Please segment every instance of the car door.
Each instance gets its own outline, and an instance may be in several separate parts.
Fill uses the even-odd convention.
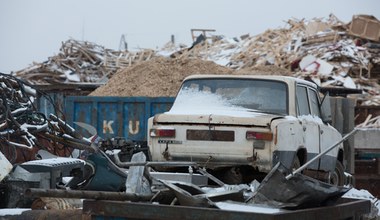
[[[341,136],[336,130],[335,128],[328,124],[322,122],[322,119],[319,125],[319,145],[320,153],[324,151],[328,148],[333,145],[340,140]],[[320,164],[319,169],[326,171],[333,171],[335,168],[337,155],[338,155],[339,148],[337,146],[320,158]],[[317,116],[321,118],[320,106],[320,101],[319,96],[317,91],[313,89],[309,89],[309,94],[310,102],[312,113],[312,115]]]
[[[303,134],[304,146],[307,151],[307,161],[315,157],[320,151],[320,129],[319,125],[313,116],[313,112],[315,112],[314,106],[310,105],[311,99],[309,93],[310,88],[307,86],[302,84],[298,84],[296,88],[297,112],[298,119],[299,119],[303,129]],[[309,165],[308,168],[318,170],[320,165],[319,159]]]
[[[312,153],[308,154],[308,160],[309,160],[316,156],[316,151],[318,155],[319,154],[331,146],[339,140],[339,133],[331,126],[322,122],[321,116],[320,105],[320,100],[319,95],[317,90],[311,87],[306,87],[310,109],[310,120],[307,119],[306,126],[310,133],[306,132],[305,136],[309,140],[305,140],[305,143],[309,143],[312,148]],[[336,159],[338,152],[339,148],[334,148],[326,154],[321,157],[318,162],[318,170],[333,171],[335,167]],[[313,141],[318,142],[318,146],[309,142]],[[315,169],[317,164],[313,164],[313,167],[309,167]],[[315,150],[317,146],[318,151]]]

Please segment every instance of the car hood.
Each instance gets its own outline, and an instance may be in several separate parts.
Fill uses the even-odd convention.
[[[161,114],[156,115],[154,118],[154,124],[204,124],[211,125],[209,124],[218,125],[232,125],[255,126],[268,127],[273,119],[279,118],[283,118],[284,116],[272,114],[256,112],[244,111],[217,111],[219,112],[197,113],[188,114],[182,113],[176,113],[168,112]]]

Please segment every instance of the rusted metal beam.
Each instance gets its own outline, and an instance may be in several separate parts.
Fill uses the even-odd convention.
[[[58,136],[48,133],[43,133],[42,136],[46,136],[45,137],[57,142],[58,142],[64,145],[82,150],[87,150],[92,153],[96,151],[95,147],[94,149],[90,144],[87,145],[82,142],[81,143],[78,139],[70,138],[67,136],[61,136],[63,137]]]
[[[115,164],[121,167],[140,166],[155,167],[153,166],[166,167],[184,167],[189,166],[198,167],[198,164],[195,162],[178,161],[160,162],[122,162],[120,159],[118,154],[114,154]]]
[[[103,217],[107,220],[107,217],[122,217],[130,219],[147,219],[156,220],[179,219],[183,220],[206,219],[231,220],[251,219],[260,220],[282,220],[305,219],[313,220],[326,219],[359,219],[364,214],[369,213],[371,204],[370,201],[364,200],[342,200],[336,205],[321,207],[297,210],[292,211],[288,210],[284,210],[280,212],[272,213],[266,213],[243,211],[236,211],[194,207],[182,206],[175,206],[141,203],[110,201],[101,201],[85,200],[83,204],[83,213],[87,213],[93,217]]]
[[[25,191],[25,196],[42,197],[67,198],[95,199],[96,200],[106,200],[127,201],[131,201],[135,202],[140,201],[150,201],[154,194],[148,195],[142,195],[133,193],[117,192],[98,191],[78,190],[69,190],[47,189],[30,188]]]

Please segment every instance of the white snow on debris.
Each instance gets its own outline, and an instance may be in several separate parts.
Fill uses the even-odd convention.
[[[79,82],[81,81],[79,75],[76,73],[74,73],[70,70],[68,70],[64,72],[65,75],[68,80],[74,82]]]
[[[354,188],[350,190],[345,194],[341,197],[347,198],[362,199],[371,200],[376,200],[376,198],[370,193],[366,190],[363,189],[359,190],[358,190]]]
[[[85,163],[85,161],[80,159],[71,158],[61,157],[56,157],[58,158],[54,158],[39,160],[35,160],[26,162],[23,164],[31,164],[29,165],[36,164],[40,164],[49,165],[60,164],[76,162],[80,162]]]
[[[115,149],[111,150],[107,150],[104,152],[108,155],[116,155],[120,153],[122,151],[119,149]]]
[[[177,51],[173,51],[169,50],[171,51],[167,50],[160,50],[162,51],[157,51],[157,55],[159,55],[165,57],[170,57],[170,55],[171,55],[175,52]]]
[[[256,213],[270,214],[279,213],[283,211],[281,209],[268,207],[262,206],[255,204],[240,203],[226,202],[217,202],[216,205],[219,209],[233,211],[247,212]]]
[[[0,209],[0,216],[15,215],[21,215],[24,211],[28,211],[32,209],[15,208],[11,208],[13,209]]]
[[[370,200],[373,205],[373,206],[377,208],[377,215],[380,216],[380,200],[372,195],[370,192],[364,189],[360,189],[360,190],[353,188],[350,190],[341,197],[345,198],[358,199]]]
[[[311,115],[305,115],[297,117],[302,121],[305,122],[313,122],[319,124],[323,124],[323,122],[319,117]]]
[[[24,84],[23,87],[24,91],[29,94],[33,96],[37,96],[37,94],[36,90],[29,86]]]
[[[14,110],[10,113],[12,113],[12,115],[20,114],[18,113],[23,112],[27,110],[29,108],[25,107],[22,107],[24,108],[19,108],[15,110]]]

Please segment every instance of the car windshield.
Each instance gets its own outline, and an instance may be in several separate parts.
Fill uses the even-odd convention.
[[[265,113],[282,114],[288,114],[287,84],[283,82],[274,80],[252,79],[241,79],[221,78],[217,79],[213,78],[206,78],[204,79],[194,79],[185,81],[182,86],[177,96],[171,111],[187,111],[197,109],[220,109],[252,111]]]

